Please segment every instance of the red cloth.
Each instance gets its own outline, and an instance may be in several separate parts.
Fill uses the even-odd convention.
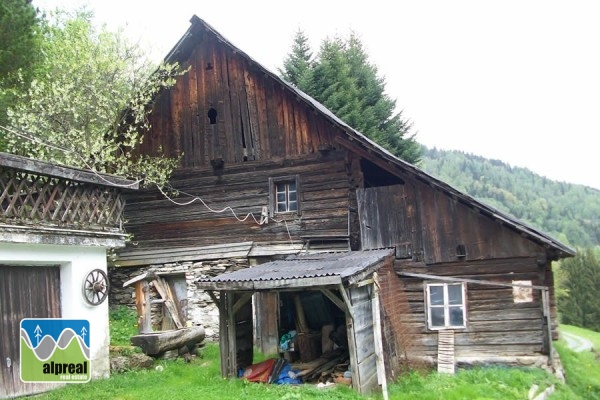
[[[276,359],[269,359],[260,363],[254,364],[250,366],[245,369],[242,377],[246,379],[251,382],[261,382],[266,383],[272,371],[276,361]]]

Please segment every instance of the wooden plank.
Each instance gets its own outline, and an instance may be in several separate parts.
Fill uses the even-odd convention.
[[[177,328],[183,328],[184,324],[182,323],[181,318],[174,303],[172,298],[168,294],[166,287],[167,285],[163,278],[157,277],[153,282],[154,286],[161,297],[165,300],[164,304],[170,313],[174,323]]]
[[[455,366],[454,335],[454,330],[440,330],[438,333],[438,364],[437,369],[439,373],[454,374],[455,370]]]
[[[381,312],[380,308],[378,276],[376,272],[373,275],[374,283],[372,287],[372,309],[375,355],[376,355],[377,375],[378,382],[381,386],[384,400],[388,400],[387,381],[385,367],[385,362],[383,350],[383,341],[381,319]]]

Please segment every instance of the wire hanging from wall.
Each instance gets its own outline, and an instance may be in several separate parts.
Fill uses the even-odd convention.
[[[183,194],[192,198],[186,201],[178,201],[173,198],[161,187],[157,184],[156,186],[165,199],[178,206],[188,206],[198,201],[208,210],[212,213],[219,214],[230,211],[235,219],[240,222],[245,222],[251,217],[254,222],[261,226],[267,224],[270,220],[277,223],[285,223],[287,233],[291,243],[293,244],[293,240],[286,219],[281,219],[269,218],[268,215],[261,210],[261,217],[259,221],[252,212],[248,213],[242,218],[238,216],[233,208],[228,206],[218,210],[211,207],[200,197],[174,188],[169,184],[169,191]],[[84,158],[78,153],[73,150],[62,147],[36,137],[30,134],[26,134],[0,124],[0,129],[3,129],[17,136],[29,141],[57,151],[66,152],[73,154],[80,159],[86,167],[85,170],[90,172],[104,182],[113,186],[125,188],[130,188],[140,184],[145,179],[136,179],[133,183],[127,184],[120,184],[112,181],[106,178],[100,173],[90,166]]]

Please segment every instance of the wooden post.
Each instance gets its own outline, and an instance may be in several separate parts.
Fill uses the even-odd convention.
[[[548,343],[548,358],[550,365],[553,365],[554,359],[553,355],[552,334],[552,325],[550,307],[550,301],[549,296],[548,289],[542,289],[542,299],[544,314],[546,318],[547,327]]]
[[[372,304],[374,336],[377,371],[378,382],[381,386],[384,400],[388,400],[387,381],[385,369],[385,363],[383,349],[383,344],[381,324],[379,296],[379,289],[377,277],[377,272],[372,275],[374,280],[373,287]]]
[[[147,333],[152,332],[151,315],[150,286],[147,280],[137,281],[135,286],[136,296],[136,306],[138,313],[138,329],[139,333]]]
[[[227,294],[226,299],[227,308],[226,306],[227,325],[228,329],[227,336],[229,349],[228,354],[228,376],[235,377],[237,376],[237,354],[236,325],[234,307],[234,292],[228,290]]]
[[[219,293],[218,305],[219,311],[219,333],[220,351],[221,369],[221,373],[223,377],[227,377],[229,368],[228,367],[229,347],[228,332],[227,303],[226,299],[229,293],[221,290]]]

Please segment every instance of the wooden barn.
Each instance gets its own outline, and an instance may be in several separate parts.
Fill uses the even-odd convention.
[[[152,154],[160,147],[169,155],[184,154],[170,183],[180,196],[168,199],[159,191],[140,191],[127,196],[126,227],[134,239],[115,260],[112,276],[123,281],[145,270],[174,270],[189,289],[180,300],[190,322],[207,325],[207,337],[217,338],[220,309],[220,334],[229,336],[230,346],[222,358],[233,357],[234,320],[251,311],[248,293],[256,293],[252,299],[255,344],[268,353],[278,347],[289,288],[303,296],[321,294],[306,304],[317,309],[319,303],[335,310],[343,309],[342,321],[350,326],[354,286],[334,271],[335,290],[323,283],[329,263],[313,258],[320,253],[338,253],[350,269],[371,251],[388,250],[393,254],[391,264],[378,272],[384,283],[380,289],[382,331],[386,356],[419,358],[451,367],[458,363],[489,362],[533,363],[546,361],[557,333],[551,262],[574,254],[573,250],[540,231],[461,192],[416,167],[397,158],[340,120],[323,106],[256,62],[195,15],[188,30],[167,56],[166,62],[178,62],[189,71],[155,99],[151,116],[152,129],[147,134],[140,152]],[[294,260],[299,275],[273,275],[274,282],[262,280],[260,275],[238,271],[265,264],[276,267],[288,256],[307,257],[320,272],[314,276]],[[116,291],[111,294],[120,302],[132,302],[132,294]],[[233,373],[232,359],[222,372]],[[315,278],[310,287],[300,283]]]
[[[20,324],[23,318],[52,318],[87,319],[90,324],[90,366],[91,378],[108,377],[110,372],[109,364],[108,283],[106,274],[108,249],[125,246],[126,236],[122,224],[124,201],[122,195],[123,188],[136,189],[137,183],[116,177],[62,166],[0,152],[0,338],[0,398],[11,398],[46,391],[63,384],[25,382],[21,381]]]

